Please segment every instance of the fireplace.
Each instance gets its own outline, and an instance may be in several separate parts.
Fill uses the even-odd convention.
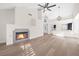
[[[28,32],[16,32],[16,40],[21,40],[29,38],[28,37]]]
[[[29,40],[29,30],[27,29],[15,29],[13,34],[14,36],[14,43],[25,41]]]

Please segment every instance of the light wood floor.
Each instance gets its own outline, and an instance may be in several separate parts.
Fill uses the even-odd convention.
[[[0,48],[1,46],[0,51],[0,55],[3,56],[79,56],[79,39],[77,38],[62,37],[55,36],[51,35],[45,35],[45,36],[33,39],[30,41],[20,43],[9,46],[2,46],[1,44]]]

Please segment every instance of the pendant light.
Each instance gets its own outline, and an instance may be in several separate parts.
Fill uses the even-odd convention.
[[[58,6],[58,9],[59,13],[58,11],[59,15],[58,14],[57,19],[59,22],[62,18],[60,15],[60,6]]]

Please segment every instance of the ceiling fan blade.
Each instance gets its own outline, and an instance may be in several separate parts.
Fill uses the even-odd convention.
[[[47,8],[47,10],[52,11],[52,10]]]
[[[49,8],[56,6],[57,5],[52,5],[50,6],[46,7]]]
[[[45,7],[41,5],[39,4],[37,5],[44,8]]]
[[[49,4],[50,3],[47,3],[47,7]]]
[[[45,3],[45,8],[48,7],[49,3]]]

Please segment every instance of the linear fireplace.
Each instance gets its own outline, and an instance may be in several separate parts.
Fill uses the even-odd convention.
[[[28,32],[16,32],[16,40],[21,40],[29,38],[28,37]]]
[[[14,43],[20,42],[24,41],[29,40],[29,30],[27,29],[15,29],[13,33],[14,37]]]

